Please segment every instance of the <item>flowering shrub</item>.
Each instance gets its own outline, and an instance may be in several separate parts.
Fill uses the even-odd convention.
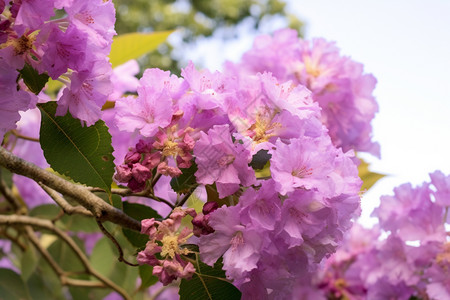
[[[177,288],[181,299],[278,299],[449,299],[447,211],[450,197],[450,179],[438,171],[430,175],[432,182],[417,188],[404,185],[395,190],[395,197],[386,196],[373,214],[379,218],[379,228],[369,230],[353,224],[360,213],[360,190],[363,182],[358,175],[359,160],[354,151],[379,155],[379,145],[371,139],[371,121],[378,109],[372,94],[376,81],[372,75],[364,73],[362,65],[340,55],[335,45],[322,39],[307,41],[298,38],[296,32],[288,29],[277,31],[271,36],[260,36],[238,64],[226,63],[223,72],[197,69],[191,62],[181,72],[181,78],[159,69],[146,69],[139,81],[135,76],[140,69],[125,45],[156,37],[152,35],[131,35],[113,40],[115,16],[112,1],[0,1],[0,87],[0,138],[0,242],[2,246],[0,275],[21,288],[10,290],[0,286],[0,298],[30,298],[31,293],[46,295],[50,298],[112,299],[116,297],[142,299],[150,294],[172,296],[170,289]],[[124,49],[119,55],[110,49]]]

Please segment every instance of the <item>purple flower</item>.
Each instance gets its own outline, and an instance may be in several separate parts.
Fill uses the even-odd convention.
[[[443,212],[442,207],[437,205],[431,201],[430,194],[431,192],[427,184],[414,188],[409,184],[404,184],[394,189],[394,196],[382,196],[380,206],[374,210],[373,215],[378,217],[381,227],[394,233],[398,233],[401,238],[406,241],[410,240],[420,240],[423,242],[433,240],[442,240],[446,233],[442,223],[443,217]]]
[[[198,170],[195,174],[198,182],[204,184],[216,184],[220,199],[237,192],[241,183],[244,186],[248,186],[254,183],[255,179],[255,175],[253,169],[248,166],[250,159],[249,151],[244,148],[241,144],[232,142],[229,125],[216,125],[206,133],[201,132],[201,136],[194,148],[194,154],[196,157],[196,162],[198,166]]]
[[[129,96],[116,101],[116,122],[119,129],[123,131],[133,132],[138,129],[140,134],[146,137],[151,137],[156,134],[159,128],[164,128],[170,124],[174,112],[173,101],[171,94],[172,89],[179,84],[177,77],[171,77],[169,72],[164,72],[157,69],[148,69],[144,74],[140,81],[140,85],[138,88],[138,97],[136,98]]]
[[[6,131],[16,128],[16,123],[20,118],[19,111],[24,111],[30,108],[30,104],[36,102],[36,97],[34,94],[28,93],[22,90],[17,90],[18,85],[16,81],[18,74],[17,70],[9,66],[5,60],[0,57],[0,140],[3,140],[3,136]]]
[[[291,81],[295,85],[306,86],[312,93],[312,97],[322,108],[322,122],[328,129],[333,143],[338,147],[342,147],[345,152],[351,149],[368,152],[376,156],[380,155],[379,145],[371,141],[372,129],[370,123],[378,109],[378,107],[372,94],[376,81],[372,75],[363,73],[363,66],[339,54],[339,50],[334,44],[321,39],[314,39],[310,42],[299,39],[295,30],[285,29],[274,32],[272,37],[267,35],[256,38],[252,49],[243,55],[242,62],[238,65],[227,64],[227,73],[243,73],[270,72],[281,82]]]
[[[101,61],[97,61],[91,65],[91,69],[85,69],[81,71],[72,73],[70,87],[65,89],[64,90],[62,95],[58,101],[58,107],[55,115],[65,115],[68,109],[72,116],[81,120],[88,126],[92,125],[101,117],[101,108],[105,103],[109,94],[112,92],[112,86],[110,81],[111,67],[110,63],[105,60]]]
[[[335,192],[329,187],[332,183],[329,175],[333,172],[337,151],[326,136],[318,138],[301,137],[296,139],[291,139],[289,145],[278,140],[275,145],[276,149],[271,151],[272,156],[270,169],[273,178],[277,183],[276,188],[281,194],[285,195],[290,192],[294,191],[295,188],[316,189],[325,194],[331,196]]]
[[[432,183],[436,189],[433,193],[434,196],[437,204],[441,206],[446,207],[450,206],[450,176],[446,176],[440,171],[436,171],[433,173],[429,174]]]
[[[257,267],[257,263],[260,255],[259,251],[262,242],[262,238],[261,234],[253,230],[247,228],[241,224],[239,214],[240,206],[233,206],[229,207],[223,206],[213,212],[209,220],[209,224],[213,227],[215,231],[208,235],[201,235],[199,245],[201,258],[206,264],[213,265],[219,257],[223,256],[224,269],[228,278],[239,278],[245,273]]]

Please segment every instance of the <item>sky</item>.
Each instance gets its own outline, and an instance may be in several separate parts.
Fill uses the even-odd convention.
[[[380,195],[393,194],[393,188],[407,182],[417,185],[429,180],[428,173],[440,169],[446,174],[450,173],[450,0],[373,0],[369,1],[357,0],[290,0],[288,4],[288,11],[295,14],[306,23],[305,38],[320,37],[336,42],[342,54],[364,64],[365,72],[374,74],[378,81],[377,86],[374,92],[379,106],[379,112],[372,122],[374,140],[381,144],[381,160],[366,154],[361,156],[372,165],[370,170],[388,175],[362,196],[363,211],[361,221],[368,225],[375,222],[369,217],[374,207],[378,206]],[[217,40],[203,41],[202,46],[189,49],[185,56],[212,69],[220,69],[224,59],[238,61],[242,53],[251,47],[253,38],[249,32],[249,24],[243,24],[238,39],[224,43]],[[286,25],[282,22],[273,21],[263,28],[263,32],[270,33]]]

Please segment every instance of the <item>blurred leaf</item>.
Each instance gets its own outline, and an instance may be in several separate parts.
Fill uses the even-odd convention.
[[[26,63],[23,69],[19,71],[20,74],[23,79],[23,80],[26,85],[30,90],[31,91],[37,95],[43,89],[49,78],[50,77],[46,74],[39,74],[33,67]]]
[[[45,91],[48,93],[52,94],[56,94],[64,85],[63,83],[57,80],[54,80],[50,78],[49,79],[47,83],[47,86]]]
[[[153,271],[153,267],[145,264],[139,266],[139,273],[141,280],[141,285],[140,289],[144,289],[149,287],[158,282],[158,277],[153,275],[152,273]]]
[[[361,191],[365,191],[370,189],[378,180],[386,176],[385,174],[381,174],[369,171],[369,164],[364,161],[361,158],[361,162],[359,166],[358,165],[359,176],[363,182],[361,189]]]
[[[21,275],[22,279],[26,282],[34,272],[38,264],[39,260],[34,248],[31,244],[26,249],[23,254],[21,258]]]
[[[66,243],[61,240],[57,239],[49,246],[48,250],[54,259],[60,266],[63,270],[68,271],[77,272],[84,271],[84,268],[80,261],[73,251]],[[72,237],[79,247],[84,251],[83,245],[80,239],[76,237]]]
[[[144,219],[151,219],[149,218],[161,219],[161,217],[156,211],[149,207],[141,204],[132,203],[125,201],[123,204],[123,211],[128,215],[140,221]],[[130,243],[136,247],[140,248],[145,247],[148,240],[148,236],[126,228],[121,229]]]
[[[111,136],[106,125],[101,120],[89,127],[83,127],[78,119],[74,119],[68,112],[65,116],[59,117],[55,117],[57,104],[54,101],[39,105],[42,116],[40,135],[40,143],[47,161],[55,171],[67,176],[78,182],[110,191],[114,169],[111,141]]]
[[[97,224],[93,218],[85,216],[74,214],[76,215],[65,215],[59,220],[57,224],[59,225],[61,224],[63,228],[62,229],[66,231],[79,232],[84,232],[91,233],[98,232],[99,228]]]
[[[61,210],[62,209],[58,206],[53,204],[46,204],[38,206],[37,206],[32,209],[29,214],[30,216],[35,217],[52,220],[53,219],[57,217]]]
[[[147,53],[156,49],[160,44],[164,42],[167,38],[173,31],[160,31],[162,32],[144,33],[133,33],[123,34],[116,37],[113,40],[109,57],[113,68],[126,62],[132,59],[136,59]]]
[[[194,208],[197,213],[201,213],[204,205],[205,204],[200,198],[196,196],[195,191],[188,199],[186,203],[186,206],[190,208]]]
[[[90,257],[90,261],[93,268],[95,269],[103,275],[108,277],[112,272],[117,261],[117,258],[110,245],[110,241],[105,237],[103,237],[96,243],[93,249],[92,253]]]
[[[0,268],[0,299],[31,299],[27,288],[19,275],[10,269]]]
[[[188,192],[197,185],[195,174],[195,172],[199,169],[194,161],[191,166],[191,167],[185,169],[181,169],[182,173],[179,177],[175,177],[171,179],[170,184],[173,190],[178,193],[186,193]]]
[[[197,258],[197,262],[195,266],[196,272],[190,280],[182,279],[180,286],[179,293],[181,300],[209,299],[214,300],[237,300],[241,299],[241,292],[225,278],[225,273],[222,269],[222,265],[219,261],[212,267],[201,262]]]
[[[63,290],[58,276],[54,272],[54,270],[50,267],[45,259],[41,258],[36,269],[36,272],[32,274],[26,283],[29,290],[31,296],[33,300],[48,299],[60,300],[64,300],[67,298],[63,294]]]

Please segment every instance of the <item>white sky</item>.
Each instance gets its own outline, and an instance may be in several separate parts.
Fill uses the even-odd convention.
[[[380,143],[382,154],[381,160],[368,156],[363,157],[371,163],[371,170],[390,175],[377,183],[362,199],[363,209],[362,222],[371,223],[369,216],[373,208],[378,205],[380,195],[391,194],[394,187],[406,182],[411,182],[415,185],[429,180],[428,173],[440,169],[446,174],[450,174],[450,0],[370,0],[290,0],[289,11],[295,14],[306,23],[305,38],[322,37],[336,42],[342,53],[365,65],[365,71],[374,74],[378,81],[375,91],[380,110],[372,124],[374,128],[374,139]],[[224,59],[239,60],[241,53],[249,49],[253,39],[244,33],[241,38],[232,42],[223,43],[215,41],[204,42],[202,46],[191,49],[184,55],[196,62],[202,62],[206,67],[219,69]],[[285,26],[275,22],[263,31],[270,32]],[[240,29],[245,32],[245,25]]]

